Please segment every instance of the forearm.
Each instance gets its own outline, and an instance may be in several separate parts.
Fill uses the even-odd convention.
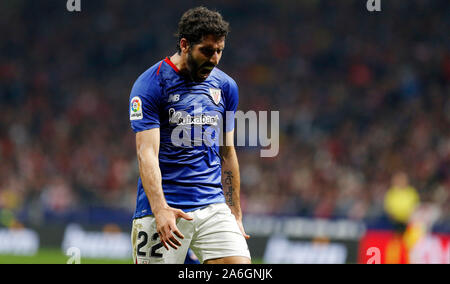
[[[222,157],[222,183],[225,199],[227,204],[230,208],[232,212],[238,220],[242,220],[242,214],[240,204],[240,180],[239,165],[236,153],[234,147],[230,146],[223,150],[224,154]]]
[[[162,187],[162,183],[161,170],[160,172],[158,157],[151,152],[151,150],[145,149],[140,150],[142,151],[138,151],[138,155],[139,167],[140,175],[144,190],[149,201],[153,213],[158,212],[162,208],[168,207],[163,191]]]

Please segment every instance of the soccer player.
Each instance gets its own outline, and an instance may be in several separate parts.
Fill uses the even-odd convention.
[[[136,134],[136,145],[140,176],[138,182],[137,203],[133,221],[132,234],[133,256],[135,263],[183,263],[190,247],[202,264],[249,264],[251,260],[246,240],[250,237],[244,231],[239,197],[240,183],[238,159],[233,145],[234,117],[238,102],[238,87],[234,80],[216,67],[220,61],[229,29],[229,25],[219,13],[203,7],[198,7],[186,11],[179,20],[177,52],[153,65],[139,77],[133,86],[130,96],[130,119],[132,128]]]

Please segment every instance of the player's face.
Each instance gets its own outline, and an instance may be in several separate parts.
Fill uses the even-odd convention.
[[[225,46],[225,37],[218,38],[212,35],[204,36],[203,41],[198,44],[193,45],[189,50],[187,57],[187,67],[191,76],[194,81],[205,81],[213,69],[219,62],[221,58],[223,50]]]

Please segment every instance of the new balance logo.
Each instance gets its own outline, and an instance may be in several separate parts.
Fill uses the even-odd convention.
[[[179,94],[175,94],[173,95],[169,95],[168,102],[175,102],[179,101],[180,97],[180,96]]]

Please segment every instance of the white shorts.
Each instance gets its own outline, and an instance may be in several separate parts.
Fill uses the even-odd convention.
[[[250,259],[250,253],[246,241],[239,228],[235,218],[228,206],[224,203],[218,203],[190,212],[186,212],[194,219],[190,221],[180,218],[178,219],[176,224],[181,233],[184,235],[184,239],[177,238],[182,244],[177,250],[169,246],[169,250],[165,249],[160,241],[156,228],[156,223],[153,215],[137,218],[133,220],[132,234],[133,259],[134,263],[152,263],[183,264],[185,260],[188,249],[191,248],[202,264],[205,260],[234,256],[243,256]]]

